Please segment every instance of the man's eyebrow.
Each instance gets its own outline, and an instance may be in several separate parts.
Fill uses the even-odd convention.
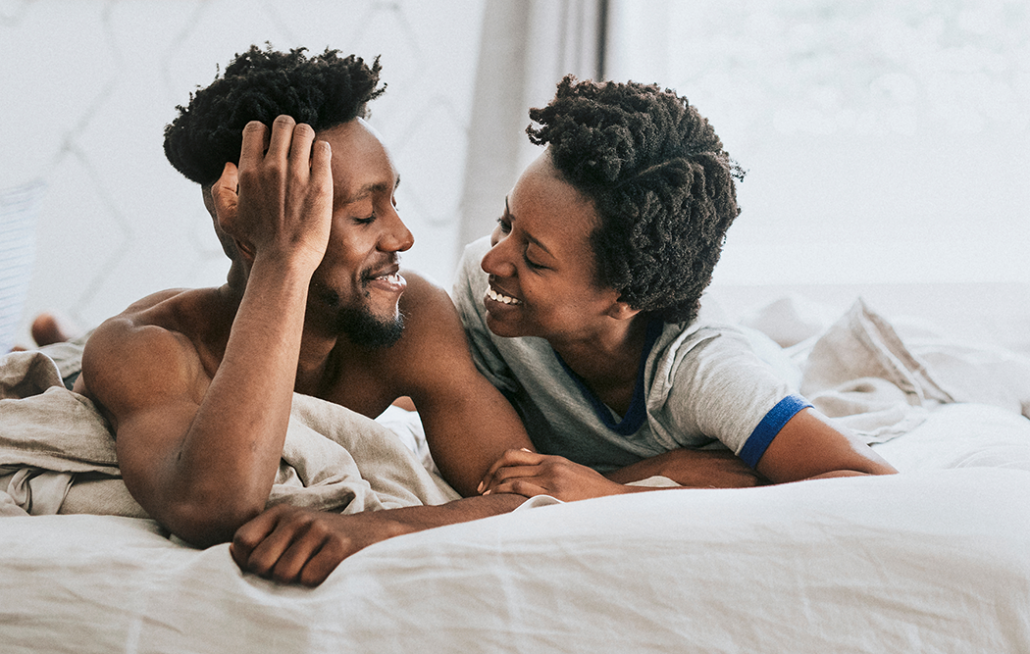
[[[387,184],[380,182],[366,184],[360,188],[352,195],[341,198],[340,204],[350,204],[362,200],[375,193],[388,192],[397,188],[400,182],[400,176],[398,175],[395,181],[393,189],[390,189]]]

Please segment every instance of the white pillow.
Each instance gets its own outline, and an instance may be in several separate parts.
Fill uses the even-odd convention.
[[[20,186],[0,191],[0,355],[6,354],[11,347],[22,317],[22,312],[30,280],[35,253],[35,235],[36,213],[46,188],[43,182],[37,180]]]

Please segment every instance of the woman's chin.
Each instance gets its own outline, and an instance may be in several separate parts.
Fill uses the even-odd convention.
[[[492,333],[497,336],[506,338],[517,337],[525,335],[516,325],[510,322],[497,319],[488,312],[486,319],[487,326]]]

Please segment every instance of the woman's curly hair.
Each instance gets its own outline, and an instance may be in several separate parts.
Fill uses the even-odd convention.
[[[601,222],[591,236],[601,285],[613,288],[632,307],[667,322],[691,322],[698,314],[700,297],[711,280],[728,228],[738,214],[734,178],[743,179],[741,169],[732,162],[710,124],[697,110],[675,92],[633,82],[626,83],[579,81],[569,74],[560,82],[555,99],[544,108],[532,109],[529,115],[539,126],[526,128],[532,143],[549,145],[550,158],[561,176],[592,202]]]
[[[365,116],[366,104],[385,92],[385,85],[379,86],[380,67],[378,58],[369,66],[356,56],[340,57],[337,50],[328,49],[320,55],[306,56],[304,47],[282,52],[252,46],[249,50],[237,56],[210,85],[193,93],[187,107],[177,106],[179,116],[165,128],[164,150],[170,163],[187,178],[204,186],[212,185],[220,176],[226,162],[238,163],[242,142],[242,130],[249,121],[257,120],[270,125],[279,114],[289,115],[299,123],[307,123],[317,132]]]

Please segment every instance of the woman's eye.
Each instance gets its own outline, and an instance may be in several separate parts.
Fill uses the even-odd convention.
[[[541,270],[546,269],[546,266],[533,262],[525,253],[523,256],[524,261],[528,267],[534,270]]]
[[[498,223],[502,232],[506,234],[511,232],[511,225],[509,221],[508,221],[503,217],[497,218],[497,223]]]
[[[364,225],[370,224],[375,221],[377,215],[373,212],[370,216],[363,218],[354,218],[355,222],[359,224]]]

